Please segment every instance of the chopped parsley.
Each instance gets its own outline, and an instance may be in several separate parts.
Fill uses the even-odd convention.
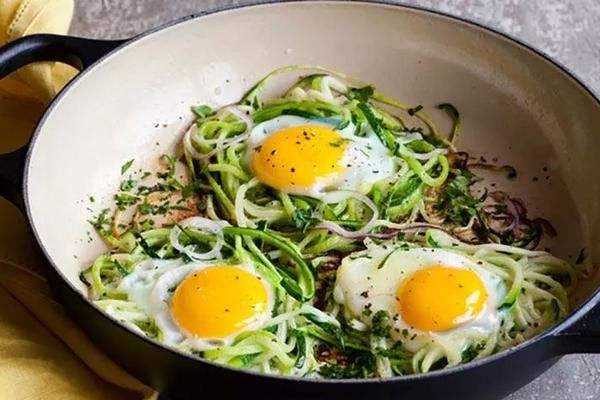
[[[134,159],[132,159],[128,161],[121,166],[121,175],[122,175],[130,168],[134,161]]]

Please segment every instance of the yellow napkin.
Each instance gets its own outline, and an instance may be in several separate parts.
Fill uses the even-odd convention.
[[[0,399],[30,400],[53,399],[69,400],[90,399],[106,400],[119,399],[135,400],[156,398],[156,394],[107,358],[65,314],[62,306],[53,300],[47,283],[42,276],[43,269],[48,267],[43,257],[38,252],[23,217],[14,206],[0,197],[0,292]],[[26,141],[47,103],[77,71],[65,65],[47,62],[25,67],[0,82],[0,152],[7,152],[18,148]],[[73,0],[0,0],[0,45],[28,34],[43,33],[66,34],[73,14]]]

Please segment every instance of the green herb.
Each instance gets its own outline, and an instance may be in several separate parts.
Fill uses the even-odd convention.
[[[150,318],[146,318],[148,319],[134,321],[134,324],[140,328],[149,337],[155,339],[159,338],[161,334],[160,329],[154,320]]]
[[[165,179],[171,177],[173,177],[175,173],[175,165],[177,160],[173,157],[169,155],[165,154],[164,153],[161,157],[161,161],[165,162],[167,165],[167,171],[164,173],[157,173],[158,177]]]
[[[372,106],[367,103],[359,103],[358,107],[375,133],[381,141],[389,150],[394,151],[396,147],[396,145],[394,137],[388,130],[383,127],[382,120],[376,116],[375,112]]]
[[[305,232],[314,224],[316,220],[312,216],[312,209],[295,209],[292,216],[292,220],[296,228],[300,229]]]
[[[338,379],[367,378],[373,376],[375,369],[375,358],[370,353],[360,353],[360,354],[352,358],[348,364],[344,365],[329,363],[323,366],[319,370],[319,374],[325,378]]]
[[[351,88],[348,92],[347,94],[350,99],[355,99],[361,102],[366,103],[373,96],[374,92],[374,87],[370,85],[360,88]]]
[[[402,342],[399,341],[394,343],[394,345],[388,349],[377,349],[375,354],[386,357],[393,359],[405,359],[410,357],[410,353],[403,347]],[[403,330],[403,334],[404,332],[406,330]]]
[[[144,202],[138,205],[137,210],[139,213],[143,215],[154,214],[154,206],[146,202],[146,199]]]
[[[150,257],[152,258],[161,259],[160,255],[157,253],[153,247],[149,245],[149,244],[143,236],[139,235],[139,241],[140,245],[145,253]]]
[[[349,139],[345,138],[341,138],[329,143],[330,146],[333,147],[340,147],[350,141]]]
[[[371,331],[374,336],[386,338],[390,336],[390,318],[387,312],[383,310],[379,310],[373,315],[372,322],[372,326]]]
[[[449,220],[459,225],[466,225],[472,217],[478,216],[478,213],[481,206],[481,200],[472,196],[470,192],[470,187],[475,181],[475,176],[466,170],[457,170],[454,177],[449,181],[443,189],[436,208],[445,214]]]
[[[119,209],[123,209],[128,206],[132,205],[139,201],[139,197],[126,193],[119,193],[114,196],[114,197],[116,204],[119,208]]]
[[[130,178],[120,183],[120,190],[125,192],[129,191],[135,187],[136,183],[136,181],[135,181]]]
[[[203,119],[204,119],[214,114],[214,112],[211,107],[210,107],[206,105],[199,105],[201,106],[194,107],[193,106],[192,111],[196,114],[198,118]]]
[[[131,159],[121,166],[121,175],[123,175],[131,166],[134,161],[134,159]]]
[[[296,340],[297,357],[295,365],[296,368],[302,368],[306,361],[307,355],[309,351],[308,345],[305,333],[299,330],[293,330],[292,333],[295,336]]]
[[[184,198],[188,198],[195,194],[200,188],[202,184],[200,180],[194,180],[196,181],[190,183],[183,187],[182,192],[182,197]]]
[[[95,219],[87,221],[99,232],[100,236],[104,236],[110,233],[110,227],[111,221],[108,215],[109,209],[107,208],[101,211]]]

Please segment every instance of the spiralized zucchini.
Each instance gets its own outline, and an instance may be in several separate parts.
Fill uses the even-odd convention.
[[[163,157],[164,169],[156,174],[131,175],[121,184],[114,211],[105,210],[91,223],[110,248],[82,273],[81,279],[90,286],[90,296],[100,308],[134,330],[158,341],[165,339],[155,320],[123,291],[124,278],[153,260],[180,265],[195,261],[219,262],[224,264],[251,263],[276,292],[276,301],[271,320],[259,330],[240,333],[231,345],[201,350],[188,339],[174,346],[217,363],[269,373],[311,377],[352,378],[384,377],[424,372],[483,357],[522,342],[564,318],[569,312],[568,296],[578,280],[574,269],[567,263],[542,251],[533,251],[544,230],[539,220],[526,218],[526,212],[510,213],[514,199],[507,196],[475,197],[469,188],[478,179],[469,171],[454,142],[462,126],[458,112],[450,103],[438,106],[453,118],[453,127],[447,140],[421,106],[408,106],[338,72],[316,67],[285,67],[268,74],[236,103],[217,110],[205,105],[193,108],[196,119],[182,137],[182,154]],[[391,251],[398,246],[441,248],[481,261],[487,270],[505,283],[508,291],[498,311],[502,321],[500,329],[485,340],[457,349],[433,343],[411,352],[377,332],[387,325],[383,314],[372,327],[346,318],[332,298],[331,289],[336,269],[343,257],[362,257],[367,246],[386,245]],[[245,157],[249,133],[256,124],[283,115],[293,115],[336,122],[340,128],[352,123],[358,136],[368,127],[387,148],[396,168],[393,176],[375,183],[368,192],[330,191],[320,199],[286,193],[266,186],[254,177]],[[264,89],[275,76],[300,70],[311,71],[277,98],[263,98]],[[177,175],[177,168],[184,165],[185,174]],[[124,175],[132,162],[122,168]]]

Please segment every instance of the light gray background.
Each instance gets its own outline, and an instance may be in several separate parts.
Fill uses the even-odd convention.
[[[596,92],[600,94],[600,0],[440,0],[415,0],[403,2],[435,9],[482,23],[513,35],[544,51],[570,69]],[[128,37],[183,16],[224,5],[248,3],[244,1],[218,0],[78,0],[72,28],[72,34],[102,38],[119,38]],[[510,396],[506,400],[568,400],[600,399],[600,356],[584,355],[573,355],[564,358],[548,372],[519,391]]]

